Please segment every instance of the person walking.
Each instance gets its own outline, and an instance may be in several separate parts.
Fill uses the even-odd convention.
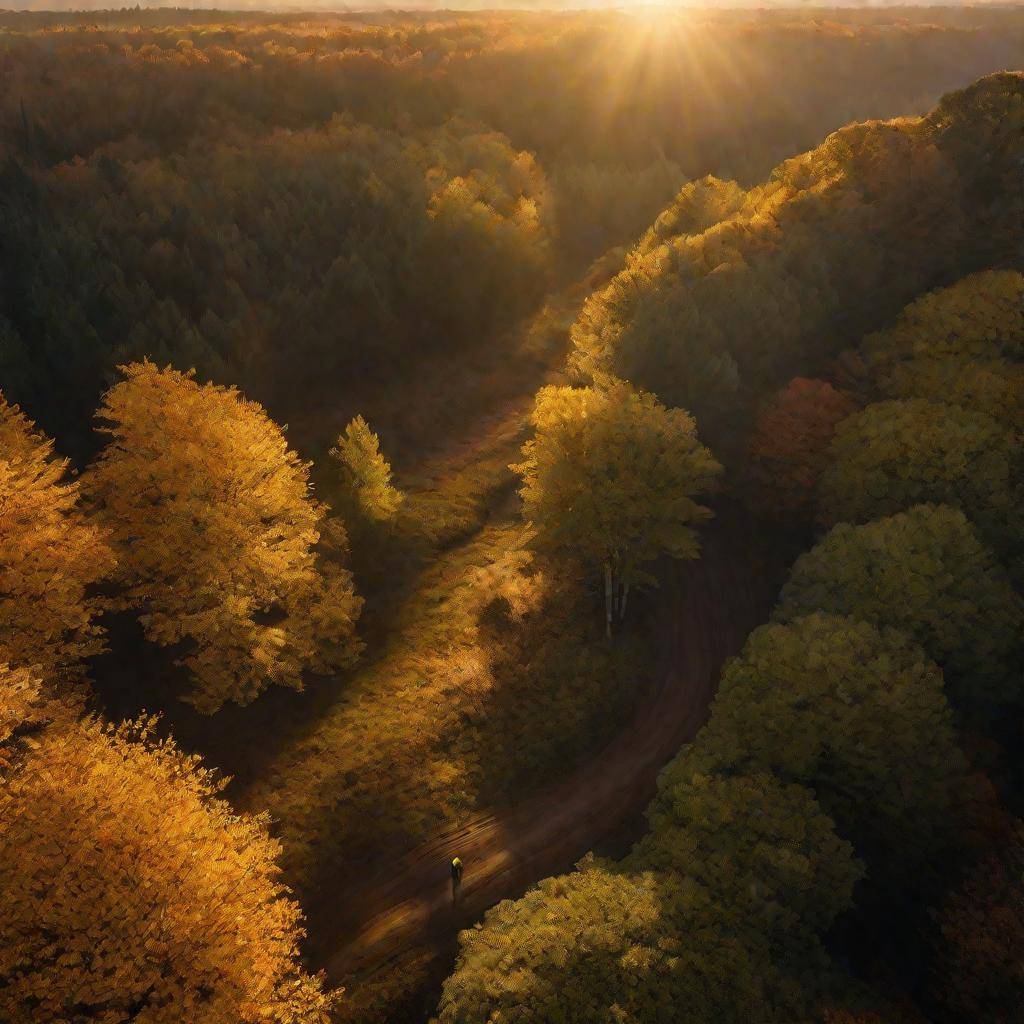
[[[453,906],[457,905],[461,895],[461,887],[463,872],[463,863],[459,856],[455,856],[451,862],[452,896],[452,902]]]

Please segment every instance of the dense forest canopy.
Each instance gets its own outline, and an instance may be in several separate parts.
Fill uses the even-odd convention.
[[[1024,84],[1020,11],[984,9],[298,15],[133,10],[73,14],[0,12],[0,842],[0,1017],[6,1021],[345,1024],[448,1022],[770,1024],[1020,1024],[1024,895],[1024,549],[1019,530],[1024,409]]]
[[[696,413],[701,435],[737,469],[738,490],[799,534],[809,549],[792,564],[772,617],[725,667],[709,723],[661,774],[647,833],[621,861],[588,861],[489,911],[481,927],[463,935],[457,968],[444,985],[440,1019],[658,1020],[684,1007],[692,1020],[817,1022],[843,1020],[1019,1021],[1024,988],[1013,942],[1020,933],[1019,739],[1022,651],[1018,512],[1023,179],[1020,172],[1024,75],[994,74],[946,97],[928,116],[849,125],[748,190],[712,177],[688,184],[627,256],[623,270],[588,299],[572,331],[576,375],[613,394],[622,377]],[[822,821],[852,845],[850,898],[804,877],[780,896],[779,865],[807,870],[814,856],[794,842],[756,869],[730,830],[745,815],[736,798],[746,785],[768,802],[772,779],[819,801],[820,813],[804,806],[805,842]],[[686,918],[681,943],[672,928],[709,882],[723,885],[710,919]],[[798,908],[810,890],[825,917],[800,923]],[[736,926],[731,900],[749,892],[753,903]],[[777,917],[794,912],[784,941],[775,936]],[[718,814],[724,823],[709,840],[700,833]]]
[[[620,13],[308,18],[154,10],[71,15],[0,13],[0,356],[5,392],[77,454],[90,451],[88,417],[119,363],[148,356],[248,390],[284,421],[324,387],[355,416],[357,388],[389,381],[433,360],[494,345],[500,333],[533,308],[552,280],[638,235],[686,180],[708,174],[750,182],[848,120],[925,112],[942,92],[1012,64],[1024,32],[1024,19],[1013,11],[835,12],[816,14],[683,12],[652,19]],[[914,196],[939,205],[948,181],[936,180]]]

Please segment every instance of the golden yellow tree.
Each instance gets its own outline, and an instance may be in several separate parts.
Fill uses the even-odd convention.
[[[664,555],[683,560],[699,556],[700,542],[695,526],[711,518],[711,511],[695,499],[713,490],[723,469],[708,449],[698,441],[694,419],[682,409],[667,409],[653,397],[621,381],[609,381],[605,386],[586,388],[547,386],[538,393],[532,418],[535,434],[523,447],[524,462],[510,467],[524,478],[520,491],[525,513],[536,529],[536,544],[560,557],[574,559],[605,572],[606,631],[610,637],[613,623],[623,618],[630,587],[654,582],[645,565]]]
[[[12,665],[37,666],[45,677],[56,673],[77,674],[82,660],[103,650],[103,631],[95,620],[101,606],[92,592],[94,585],[113,570],[113,557],[99,529],[86,521],[79,507],[79,484],[67,481],[67,461],[54,457],[53,442],[39,433],[21,411],[0,397],[0,644]]]
[[[344,530],[311,495],[308,465],[289,449],[284,434],[257,403],[246,400],[234,389],[196,383],[192,376],[144,362],[122,367],[126,379],[107,392],[98,415],[111,439],[84,484],[117,547],[122,606],[137,610],[147,638],[162,645],[181,645],[180,663],[190,668],[196,686],[186,698],[204,713],[214,713],[226,700],[247,704],[273,682],[301,690],[303,670],[325,673],[352,663],[361,648],[354,630],[362,602],[354,591],[351,575],[337,560],[347,546]]]
[[[35,725],[42,721],[41,706],[43,702],[41,681],[31,670],[24,668],[11,668],[7,663],[0,663],[0,774],[9,767],[14,753],[13,749],[18,732],[27,726]]]
[[[145,1021],[151,1024],[326,1024],[333,999],[298,963],[297,948],[302,935],[300,910],[281,883],[276,862],[280,844],[268,837],[264,818],[238,817],[217,794],[223,785],[195,759],[153,736],[153,720],[113,728],[88,720],[47,728],[37,736],[34,749],[5,777],[0,797],[0,1020],[44,1023],[83,1022]]]
[[[391,467],[380,451],[379,439],[360,414],[350,422],[330,452],[344,469],[346,484],[356,509],[369,520],[381,522],[394,519],[404,499],[404,494],[392,485]]]

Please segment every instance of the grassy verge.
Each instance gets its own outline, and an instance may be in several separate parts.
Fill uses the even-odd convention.
[[[576,591],[534,564],[523,526],[513,518],[498,517],[435,560],[419,575],[389,618],[388,640],[338,689],[336,699],[305,732],[283,747],[240,796],[244,807],[269,811],[284,844],[286,875],[302,894],[310,895],[359,866],[395,856],[483,807],[516,797],[607,737],[637,681],[638,652],[627,643],[608,647],[600,637],[597,612]]]
[[[367,607],[361,629],[369,645],[361,664],[345,678],[312,682],[305,707],[280,716],[281,728],[249,764],[243,758],[232,795],[240,807],[269,812],[284,846],[284,865],[289,883],[308,899],[364,864],[385,861],[481,809],[516,799],[607,739],[640,680],[644,661],[637,642],[605,644],[589,593],[535,563],[518,510],[510,462],[516,461],[527,430],[533,390],[561,361],[567,325],[590,283],[551,302],[523,332],[518,348],[534,366],[550,368],[536,374],[530,387],[494,400],[466,440],[444,441],[415,465],[397,466],[396,482],[408,495],[396,522],[375,535],[353,536],[353,559]],[[318,474],[317,491],[330,503],[333,485],[329,464]]]

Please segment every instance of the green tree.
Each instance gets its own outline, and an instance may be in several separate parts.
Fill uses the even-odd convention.
[[[336,447],[331,449],[330,454],[341,463],[345,473],[347,485],[361,514],[373,521],[387,521],[393,519],[401,506],[404,495],[391,484],[391,467],[380,452],[379,440],[362,416],[357,416],[347,426],[344,433],[338,436]]]
[[[1024,275],[1014,270],[986,270],[914,300],[901,312],[892,326],[865,338],[858,353],[845,357],[851,370],[858,377],[867,377],[872,388],[889,398],[927,398],[987,414],[1003,426],[1021,431],[1024,421]]]
[[[708,724],[662,776],[663,793],[671,792],[673,781],[696,772],[725,775],[770,772],[783,780],[808,786],[844,836],[868,864],[871,876],[907,884],[953,840],[965,796],[966,761],[957,745],[940,670],[904,634],[852,619],[816,613],[784,625],[770,624],[753,631],[740,656],[726,664]]]
[[[812,1021],[818,994],[832,985],[831,968],[817,936],[848,905],[861,869],[807,790],[763,776],[722,780],[699,777],[673,785],[668,812],[651,820],[655,830],[620,867],[588,858],[575,873],[542,882],[519,901],[505,901],[488,912],[481,927],[463,933],[455,972],[445,983],[439,1013],[441,1024],[460,1024],[499,1019],[514,1024],[548,1021],[583,1024],[675,1019],[681,1006],[692,1024],[737,1024],[752,1020],[776,1024]]]
[[[892,626],[912,638],[943,668],[954,699],[975,706],[1001,700],[1016,700],[1021,698],[1018,657],[1024,610],[1005,573],[961,511],[944,506],[923,505],[864,525],[837,524],[813,549],[796,560],[772,618],[783,623],[819,611],[861,619],[881,628]]]
[[[943,504],[962,509],[992,546],[1004,551],[1011,543],[1024,501],[1020,484],[1021,457],[1014,439],[989,416],[956,406],[915,399],[875,403],[840,423],[830,448],[831,462],[821,480],[819,490],[819,518],[827,525],[843,522],[861,523],[924,503]]]
[[[955,405],[990,416],[1006,429],[1018,432],[1024,431],[1024,364],[1002,359],[978,360],[955,356],[917,358],[899,362],[888,375],[878,381],[878,387],[883,395],[893,398],[921,398],[934,402]]]
[[[361,649],[354,628],[362,602],[355,594],[350,573],[336,561],[346,545],[344,530],[310,494],[307,466],[289,449],[283,433],[258,404],[244,400],[235,389],[197,384],[190,376],[146,362],[123,367],[126,379],[108,392],[98,413],[111,440],[83,481],[101,522],[109,529],[118,557],[119,601],[125,609],[138,610],[147,639],[165,646],[181,646],[180,660],[190,671],[197,687],[186,699],[210,714],[228,700],[246,704],[273,682],[301,690],[304,669],[325,673],[351,664]]]
[[[1024,274],[1010,270],[989,270],[969,275],[951,286],[924,294],[905,307],[892,326],[865,338],[863,349],[870,370],[876,378],[884,380],[901,362],[939,360],[949,357],[964,361],[981,361],[1002,358],[1024,361]]]
[[[625,614],[629,588],[653,581],[643,566],[662,555],[691,560],[699,555],[699,538],[693,526],[709,519],[711,511],[694,500],[714,487],[722,468],[697,438],[695,422],[684,410],[666,410],[655,398],[616,380],[605,387],[579,388],[551,386],[540,390],[532,417],[536,435],[523,446],[524,462],[511,468],[523,476],[522,495],[525,513],[536,528],[538,545],[560,556],[574,558],[604,571],[607,632]]]
[[[626,869],[663,872],[698,883],[709,891],[722,911],[750,922],[749,927],[781,942],[813,943],[851,903],[853,886],[864,873],[848,842],[835,834],[834,824],[808,788],[781,780],[754,767],[749,773],[725,776],[682,770],[664,772],[659,779],[657,796],[646,812],[650,830],[623,862]]]
[[[948,287],[925,294],[906,307],[891,326],[864,339],[858,372],[866,372],[882,395],[894,398],[918,398],[958,405],[989,415],[1005,426],[1019,431],[1024,425],[1024,276],[1019,272],[991,270],[973,274]]]

